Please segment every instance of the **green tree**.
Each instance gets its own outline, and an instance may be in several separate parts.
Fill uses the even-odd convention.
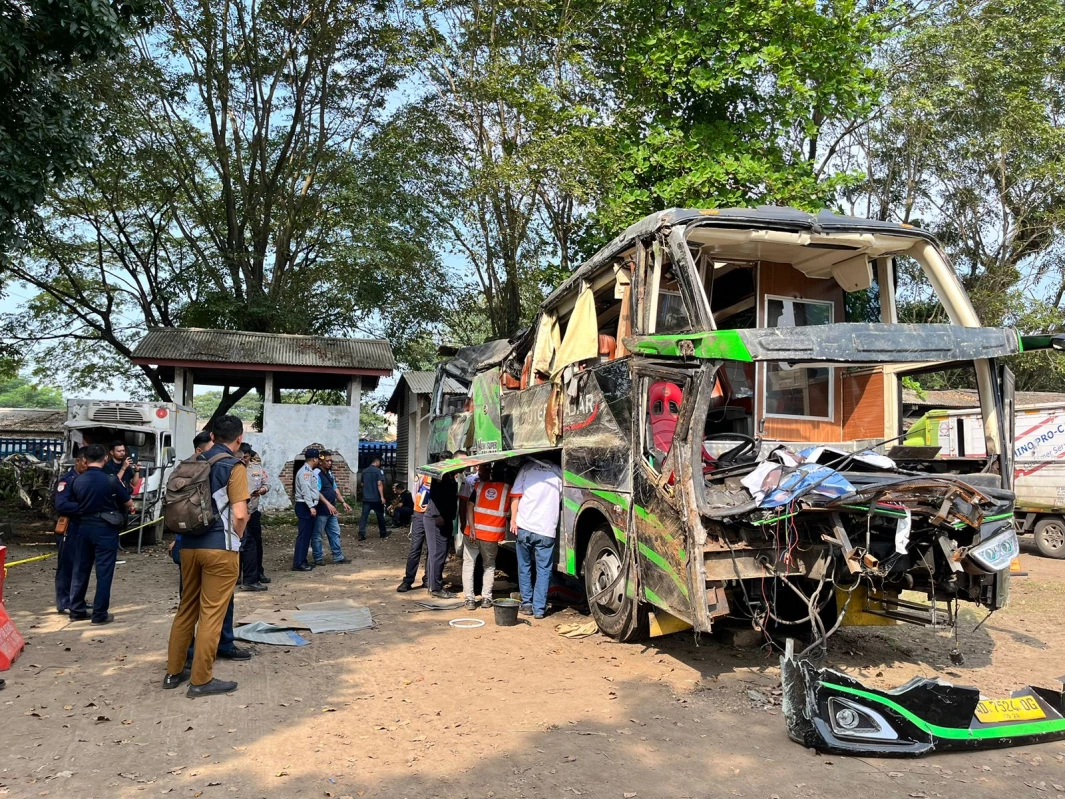
[[[234,415],[246,422],[254,422],[260,418],[262,407],[262,401],[257,395],[247,394],[229,408],[227,413]],[[221,404],[223,397],[223,391],[214,390],[206,392],[195,394],[193,403],[198,419],[211,419],[214,412]]]
[[[394,119],[387,134],[393,146],[404,151],[404,161],[422,166],[417,181],[433,197],[441,248],[472,277],[468,291],[451,295],[449,331],[462,342],[513,335],[527,321],[545,291],[570,271],[577,241],[588,211],[605,184],[612,133],[601,117],[602,108],[587,51],[595,23],[592,5],[515,0],[485,3],[462,0],[416,0],[407,5],[409,24],[415,32],[412,62],[421,92]],[[470,317],[485,319],[484,325],[469,325]]]
[[[943,242],[984,324],[1012,326],[1027,331],[1061,331],[1065,325],[1065,250],[1061,243],[1065,225],[1065,79],[1065,1],[1050,0],[952,0],[903,33],[888,51],[888,102],[862,138],[868,180],[852,197],[858,212],[928,228]],[[1062,389],[1065,385],[1065,364],[1050,353],[1023,356],[1015,361],[1018,389]],[[946,321],[929,285],[903,263],[906,279],[900,298],[904,316],[919,321]]]
[[[84,126],[85,114],[95,99],[81,91],[75,77],[119,52],[132,29],[145,24],[152,4],[144,0],[27,0],[5,3],[0,19],[0,126],[0,254],[7,250],[19,222],[26,222],[49,189],[75,173],[88,152],[89,135]]]
[[[854,0],[721,0],[717,2],[687,2],[675,0],[607,0],[597,47],[604,82],[610,86],[621,140],[616,181],[598,211],[599,222],[613,233],[650,212],[676,206],[709,208],[781,203],[814,210],[831,205],[837,191],[858,178],[834,168],[836,151],[866,119],[879,96],[880,78],[872,63],[873,49],[885,37],[890,17]]]
[[[389,434],[390,423],[387,417],[381,412],[380,403],[373,401],[363,401],[360,407],[360,439],[370,441],[381,441],[392,440],[395,436]]]
[[[39,385],[24,377],[16,376],[10,379],[0,381],[0,407],[7,408],[65,408],[65,401],[61,390],[55,387]]]
[[[29,244],[12,265],[13,276],[39,291],[27,314],[8,318],[4,335],[28,344],[41,364],[76,389],[123,377],[167,399],[170,391],[153,368],[130,368],[130,352],[147,326],[190,326],[284,333],[388,335],[400,350],[440,316],[436,308],[444,282],[433,277],[439,270],[436,252],[421,241],[428,198],[412,197],[402,186],[401,166],[369,148],[400,74],[401,31],[379,3],[354,0],[273,0],[249,6],[232,0],[213,5],[177,0],[162,0],[158,27],[106,75],[86,79],[102,102],[93,123],[95,159],[82,178],[53,193]],[[247,389],[224,391],[222,405],[239,401]]]

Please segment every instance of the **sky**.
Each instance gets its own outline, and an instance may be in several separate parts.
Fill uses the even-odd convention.
[[[32,295],[32,289],[15,283],[9,283],[3,287],[3,294],[0,298],[0,315],[21,312]],[[121,400],[129,399],[128,394],[119,387],[109,386],[101,386],[97,390],[70,395],[66,398]],[[382,378],[376,391],[364,398],[372,401],[378,399],[387,400],[394,389],[400,373],[398,370],[392,377]],[[213,386],[197,386],[195,390],[196,395],[219,389]]]

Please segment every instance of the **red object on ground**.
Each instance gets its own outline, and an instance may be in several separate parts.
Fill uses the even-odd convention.
[[[0,604],[0,671],[8,670],[21,654],[26,643],[8,616],[2,604]]]
[[[3,580],[6,557],[6,547],[0,546],[0,671],[8,670],[23,651],[25,644],[24,640],[8,616],[2,603],[3,591]]]

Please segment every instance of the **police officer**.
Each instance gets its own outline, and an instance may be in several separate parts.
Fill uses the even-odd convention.
[[[69,613],[71,601],[71,579],[79,545],[78,504],[71,499],[71,487],[76,477],[84,472],[87,467],[83,454],[75,447],[74,454],[74,464],[60,479],[56,487],[54,497],[54,506],[59,516],[56,528],[56,541],[58,552],[55,580],[56,603],[57,613]]]
[[[133,504],[128,490],[116,477],[105,472],[103,468],[109,455],[102,445],[92,444],[84,448],[83,453],[87,466],[86,471],[77,478],[69,489],[78,509],[80,541],[71,584],[70,617],[72,621],[91,619],[93,624],[106,624],[114,621],[114,615],[108,612],[111,588],[119,544],[119,533],[124,522],[125,510],[132,510]],[[86,607],[85,598],[89,577],[94,565],[96,570],[96,590],[91,616]]]

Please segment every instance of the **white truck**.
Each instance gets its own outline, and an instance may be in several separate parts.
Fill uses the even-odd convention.
[[[161,518],[163,489],[169,471],[177,461],[190,457],[193,451],[192,440],[196,433],[196,414],[193,408],[173,403],[76,399],[68,401],[64,452],[61,465],[64,471],[73,461],[73,449],[97,442],[107,447],[114,441],[123,441],[130,457],[141,466],[140,474],[144,479],[134,496],[135,512],[127,525],[131,529]],[[141,530],[143,543],[157,543],[161,534],[161,524],[151,524]]]
[[[1060,559],[1065,558],[1065,404],[1041,404],[1017,408],[1014,438],[1016,513],[1020,532],[1034,534],[1036,546],[1043,556]],[[956,410],[934,410],[927,413],[910,428],[905,441],[907,445],[939,446],[939,458],[985,458],[984,436],[979,408]]]

